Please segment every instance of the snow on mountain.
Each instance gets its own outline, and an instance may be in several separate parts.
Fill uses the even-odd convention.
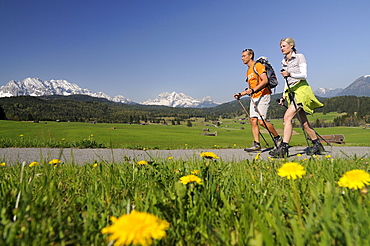
[[[6,97],[28,95],[33,96],[56,95],[62,95],[66,96],[76,94],[88,95],[94,97],[105,98],[111,101],[123,103],[132,103],[131,99],[128,99],[121,95],[111,97],[106,94],[102,92],[93,93],[87,89],[80,88],[77,84],[71,83],[66,80],[56,80],[44,81],[38,78],[27,78],[22,81],[17,81],[13,80],[9,82],[5,85],[0,87],[0,97]]]
[[[195,99],[190,96],[188,96],[183,93],[178,93],[174,92],[170,93],[168,92],[164,92],[160,94],[153,100],[152,98],[139,104],[146,105],[157,105],[173,107],[184,107],[188,108],[189,107],[200,108],[213,107],[219,105],[219,103],[214,102],[209,96],[205,97],[202,99]]]
[[[343,91],[343,88],[334,88],[336,89],[330,88],[318,88],[318,89],[314,91],[314,93],[316,96],[325,97],[333,97],[335,96],[342,91]]]
[[[370,75],[366,75],[360,77],[353,82],[347,87],[344,90],[337,94],[337,96],[354,95],[359,97],[361,96],[365,96],[369,97],[370,95]]]
[[[92,92],[89,90],[80,88],[77,84],[71,83],[66,80],[55,80],[53,79],[49,81],[36,78],[27,78],[22,81],[18,81],[12,80],[5,85],[0,87],[0,97],[23,96],[27,95],[32,96],[59,95],[67,96],[77,94],[86,95],[94,97],[103,98],[115,102],[130,104],[135,104],[132,100],[128,99],[121,95],[119,95],[112,97],[102,92]],[[220,104],[215,102],[208,96],[201,99],[195,99],[182,93],[171,92],[173,93],[163,92],[157,96],[154,100],[150,99],[140,104],[145,105],[159,105],[173,107],[183,107],[206,108],[216,106]]]

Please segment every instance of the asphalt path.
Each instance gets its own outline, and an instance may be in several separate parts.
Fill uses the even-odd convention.
[[[212,152],[218,156],[220,161],[227,162],[236,161],[251,160],[256,157],[257,152],[248,153],[241,149],[189,149],[167,150],[142,150],[120,149],[69,149],[47,148],[2,148],[0,151],[0,161],[5,162],[10,165],[15,164],[20,164],[24,162],[29,163],[34,161],[41,162],[47,162],[53,159],[58,159],[66,163],[79,164],[85,164],[98,162],[117,163],[131,161],[148,160],[146,161],[157,160],[165,160],[169,158],[186,161],[193,160],[195,161],[201,159],[200,153],[208,151]],[[325,146],[325,152],[320,156],[324,157],[329,155],[333,158],[351,158],[355,157],[362,158],[370,158],[370,147]],[[289,150],[289,155],[288,159],[298,159],[311,158],[306,153],[307,147],[291,147]],[[262,160],[268,160],[270,150],[266,149],[259,153]]]

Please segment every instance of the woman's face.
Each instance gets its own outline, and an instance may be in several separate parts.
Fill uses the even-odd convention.
[[[280,47],[282,54],[286,55],[290,53],[291,52],[292,52],[293,45],[289,45],[286,41],[282,41],[280,44]]]

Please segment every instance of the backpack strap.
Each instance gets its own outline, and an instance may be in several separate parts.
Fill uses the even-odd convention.
[[[259,84],[259,76],[260,76],[257,71],[256,68],[257,61],[256,61],[253,66],[253,70],[254,72],[257,76],[257,84]],[[267,84],[267,85],[256,91],[255,92],[255,93],[260,91],[265,88],[268,87],[270,91],[271,94],[272,92],[269,84],[269,80]],[[268,73],[266,72],[265,72],[266,74]]]

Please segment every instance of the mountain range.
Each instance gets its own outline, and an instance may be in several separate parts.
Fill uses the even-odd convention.
[[[111,101],[123,103],[132,103],[131,99],[128,99],[121,95],[111,97],[106,94],[102,92],[93,93],[87,89],[80,88],[77,84],[71,83],[66,80],[56,80],[44,81],[40,79],[36,78],[27,78],[22,81],[18,81],[12,80],[5,85],[0,87],[0,97],[6,97],[27,95],[32,96],[58,95],[62,95],[66,96],[76,94],[88,95],[94,97],[105,98]]]
[[[366,75],[361,77],[360,77],[353,82],[347,87],[343,89],[343,88],[319,88],[313,92],[316,96],[325,97],[329,97],[327,98],[338,96],[354,95],[357,96],[370,96],[370,75]]]
[[[67,80],[56,80],[44,81],[38,78],[27,78],[22,81],[16,81],[14,80],[10,81],[5,85],[0,87],[0,97],[23,96],[29,95],[30,96],[38,96],[61,95],[66,96],[78,94],[100,98],[104,98],[111,101],[128,104],[138,104],[127,98],[121,95],[119,95],[112,97],[102,92],[92,92],[87,89],[83,89],[76,84],[68,82]],[[215,102],[209,96],[202,99],[195,99],[182,93],[171,92],[173,93],[163,92],[154,99],[150,99],[139,104],[144,105],[159,105],[173,107],[183,107],[204,108],[216,106],[220,104]]]
[[[174,92],[170,93],[166,92],[162,92],[164,93],[159,94],[154,100],[150,99],[144,102],[139,103],[145,105],[159,105],[173,107],[185,107],[183,108],[189,107],[204,108],[213,107],[219,105],[219,103],[215,103],[209,96],[205,97],[202,99],[194,99],[190,96],[188,96],[183,93],[178,93]]]
[[[22,81],[11,80],[5,85],[0,87],[0,97],[23,96],[21,95],[37,96],[60,95],[64,96],[75,95],[77,94],[100,98],[104,98],[110,101],[127,104],[158,105],[171,107],[194,108],[208,108],[220,105],[220,103],[214,102],[211,97],[207,96],[202,99],[195,99],[183,93],[171,92],[173,93],[165,92],[161,93],[154,99],[149,99],[143,102],[137,103],[121,95],[119,95],[112,97],[102,92],[92,92],[87,89],[83,89],[76,84],[68,82],[67,80],[56,80],[44,81],[38,78],[27,78]],[[357,79],[346,88],[319,88],[313,92],[315,95],[321,97],[331,97],[348,95],[363,96],[370,96],[370,74]]]

